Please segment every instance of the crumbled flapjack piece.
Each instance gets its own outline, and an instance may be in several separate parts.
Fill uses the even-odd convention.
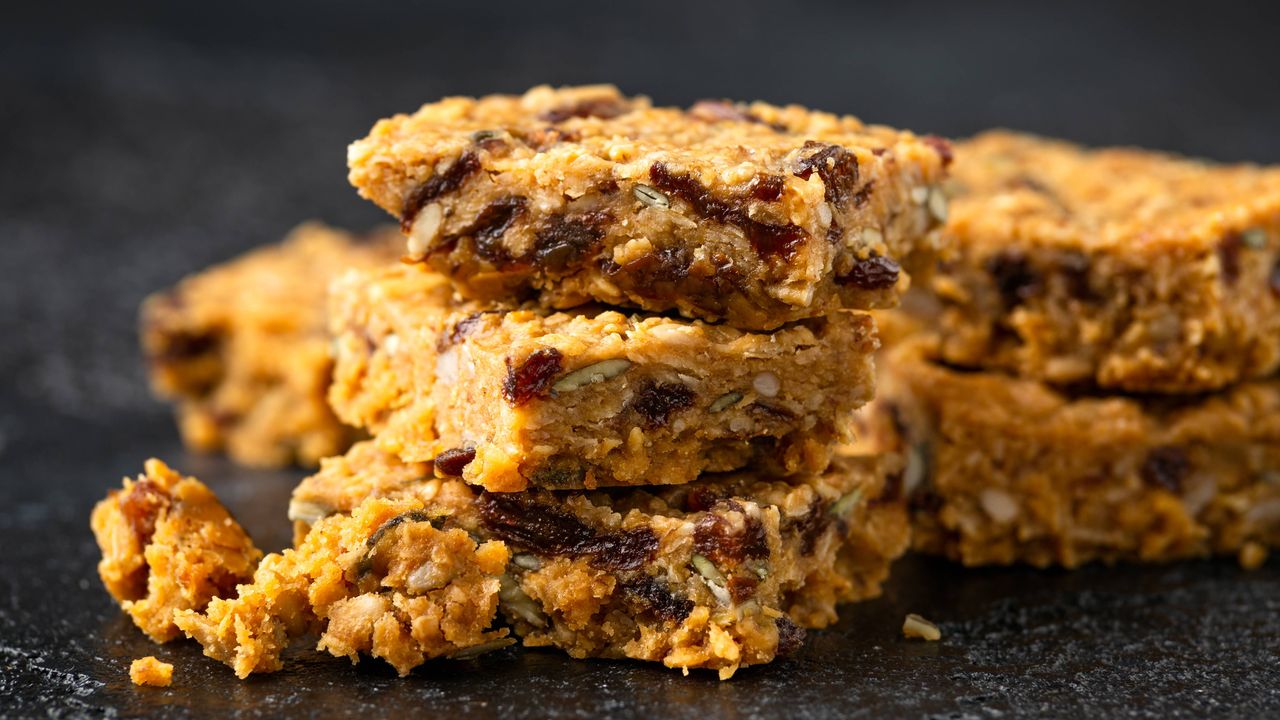
[[[153,656],[146,656],[132,661],[129,671],[130,678],[133,683],[140,686],[167,687],[172,683],[173,665],[159,660]]]
[[[173,613],[183,610],[202,611],[214,597],[234,595],[236,585],[249,580],[262,554],[208,488],[194,478],[184,477],[155,458],[146,462],[144,474],[135,480],[125,478],[123,489],[113,491],[92,510],[91,525],[103,555],[98,570],[105,587],[140,628],[156,642],[167,642],[180,633],[173,623]]]
[[[205,654],[231,666],[239,677],[281,668],[280,655],[291,639],[312,632],[320,634],[319,649],[357,661],[362,654],[383,658],[402,675],[431,658],[474,654],[506,645],[506,629],[491,630],[497,614],[500,579],[510,555],[502,541],[477,542],[461,529],[444,527],[444,516],[429,514],[418,499],[372,499],[360,504],[351,514],[319,520],[297,547],[265,557],[251,583],[241,586],[238,597],[216,600],[205,613],[190,611],[177,614],[176,622],[184,632],[204,646]]]

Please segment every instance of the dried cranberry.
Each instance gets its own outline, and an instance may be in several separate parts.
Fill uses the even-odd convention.
[[[891,258],[879,256],[873,256],[863,260],[856,261],[850,272],[839,279],[841,284],[855,287],[866,290],[881,290],[895,287],[901,271],[900,265]]]
[[[692,407],[696,396],[693,390],[681,383],[656,383],[652,381],[646,381],[637,390],[629,406],[641,417],[646,429],[656,429],[666,425],[673,413]]]
[[[449,332],[443,335],[437,343],[437,349],[441,352],[460,342],[473,332],[477,326],[481,323],[483,315],[494,311],[478,311],[470,314],[457,322]]]
[[[1228,285],[1234,285],[1239,278],[1241,270],[1240,258],[1243,245],[1243,240],[1240,234],[1233,232],[1223,237],[1219,242],[1217,248],[1223,280]]]
[[[748,192],[752,198],[762,201],[776,201],[781,198],[785,182],[783,177],[778,175],[757,175],[748,186]]]
[[[465,467],[475,459],[476,451],[475,447],[460,447],[443,451],[433,461],[435,469],[444,475],[454,477],[460,477],[463,473]]]
[[[152,538],[159,515],[167,510],[171,502],[170,496],[157,484],[150,480],[143,479],[134,483],[127,493],[119,501],[118,507],[131,529],[140,546],[145,546]]]
[[[604,227],[612,217],[606,212],[596,211],[577,216],[556,215],[536,231],[534,245],[534,259],[540,266],[557,273],[572,269],[596,249],[605,233]]]
[[[1026,254],[1020,250],[1010,249],[1001,252],[988,259],[986,263],[987,272],[991,275],[1005,307],[1014,307],[1031,298],[1037,291],[1040,285],[1040,278]]]
[[[922,142],[934,149],[939,156],[944,169],[952,163],[954,155],[951,144],[947,139],[934,135],[928,135],[921,138]]]
[[[735,575],[727,581],[727,589],[734,603],[741,604],[753,596],[758,586],[758,580],[749,576],[739,575]]]
[[[808,236],[802,228],[793,224],[772,224],[753,219],[748,213],[745,200],[740,198],[728,199],[717,198],[704,186],[689,174],[673,171],[664,162],[655,162],[650,169],[650,179],[655,187],[688,203],[698,216],[741,228],[758,254],[765,257],[781,256],[789,260]]]
[[[801,648],[806,637],[806,631],[797,625],[787,615],[781,615],[775,620],[778,636],[778,640],[776,652],[777,656],[786,656]]]
[[[1183,482],[1191,469],[1190,459],[1184,450],[1175,446],[1161,446],[1151,450],[1141,468],[1141,477],[1149,485],[1162,488],[1174,493],[1181,492]]]
[[[456,191],[473,175],[480,170],[479,156],[472,149],[463,153],[445,172],[436,174],[410,192],[404,202],[400,216],[402,230],[408,233],[419,211],[426,205],[442,195]]]
[[[840,208],[852,194],[859,177],[859,169],[856,156],[843,147],[836,145],[828,145],[809,140],[804,147],[809,149],[820,148],[817,152],[799,161],[799,169],[793,174],[807,181],[816,170],[825,187],[824,196],[827,201]]]
[[[762,522],[757,518],[743,514],[744,520],[741,526],[736,527],[728,518],[716,513],[706,513],[695,523],[694,540],[696,551],[718,565],[735,564],[746,558],[759,558],[768,557],[769,551],[765,530]]]
[[[511,358],[506,358],[507,374],[503,388],[503,396],[513,407],[518,407],[545,393],[554,378],[562,371],[562,353],[555,348],[541,348],[531,353],[525,360],[517,365],[513,364]]]
[[[630,106],[618,98],[593,98],[549,110],[543,113],[539,118],[552,123],[559,123],[571,118],[582,118],[595,117],[605,119],[611,119],[627,112]]]
[[[620,583],[624,592],[638,599],[650,610],[662,619],[675,622],[682,622],[694,608],[693,602],[687,598],[675,595],[664,582],[654,577],[643,576],[638,578],[629,579]]]

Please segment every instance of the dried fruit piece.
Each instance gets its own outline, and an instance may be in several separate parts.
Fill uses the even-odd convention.
[[[536,231],[534,246],[534,261],[553,272],[563,272],[576,266],[597,248],[604,233],[604,226],[612,218],[607,212],[591,212],[576,216],[556,215]]]
[[[460,477],[468,464],[473,461],[476,455],[476,449],[472,447],[461,447],[447,450],[439,454],[433,461],[435,470],[446,476]]]
[[[778,616],[775,621],[778,635],[777,652],[779,656],[789,655],[802,647],[806,636],[806,631],[797,625],[786,615]]]
[[[822,148],[799,162],[799,169],[793,174],[807,181],[815,170],[823,182],[825,188],[824,195],[825,199],[837,207],[842,207],[853,193],[859,176],[858,158],[845,148],[837,145],[827,145],[813,141],[807,141],[803,147],[810,149]]]
[[[531,493],[486,493],[479,496],[478,505],[483,525],[498,538],[538,553],[556,556],[590,556],[594,566],[612,570],[636,570],[651,558],[657,549],[658,539],[650,528],[641,528],[600,533],[585,524],[575,516],[553,502],[539,500]]]
[[[456,191],[473,175],[480,170],[479,156],[473,151],[467,150],[444,171],[434,174],[425,182],[413,190],[405,199],[400,213],[401,227],[404,232],[409,232],[418,213],[424,206],[442,195]]]
[[[1007,249],[991,257],[986,264],[986,269],[991,276],[1006,308],[1012,308],[1031,298],[1038,289],[1040,282],[1039,275],[1032,266],[1029,259],[1023,251],[1015,249]]]
[[[656,383],[652,381],[646,381],[637,390],[630,404],[631,408],[641,416],[644,426],[649,429],[655,429],[666,425],[672,414],[690,407],[694,404],[695,394],[693,390],[680,383]]]
[[[1141,476],[1147,484],[1163,488],[1174,493],[1181,493],[1183,481],[1191,470],[1190,459],[1182,448],[1174,446],[1163,446],[1152,449],[1141,467]]]
[[[1218,243],[1217,251],[1223,280],[1229,285],[1234,285],[1238,279],[1241,272],[1240,257],[1243,246],[1242,235],[1233,232],[1226,235]]]
[[[863,260],[856,262],[848,274],[839,279],[840,284],[849,285],[867,290],[880,290],[894,287],[899,279],[900,267],[898,263],[890,258],[879,256],[873,256]]]
[[[648,576],[625,580],[620,584],[626,593],[642,601],[647,608],[663,619],[675,622],[683,622],[694,608],[694,603],[687,598],[675,595],[661,579]]]
[[[541,348],[531,353],[520,365],[513,365],[511,358],[506,358],[507,374],[503,388],[503,397],[513,406],[518,407],[543,394],[550,386],[553,378],[562,371],[562,352],[553,348]]]

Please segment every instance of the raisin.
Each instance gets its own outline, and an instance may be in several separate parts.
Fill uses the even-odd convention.
[[[475,459],[476,451],[475,447],[458,447],[441,452],[433,461],[435,469],[444,475],[452,477],[460,477],[463,473],[465,467]]]
[[[793,174],[807,181],[815,171],[824,183],[825,189],[824,196],[827,201],[841,208],[852,194],[859,177],[859,169],[856,156],[843,147],[836,145],[827,145],[813,141],[809,141],[803,146],[808,149],[822,148],[808,157],[800,160],[799,169]]]
[[[778,175],[757,175],[748,186],[748,192],[752,198],[762,201],[776,201],[781,198],[785,182],[783,177]]]
[[[851,199],[855,208],[862,208],[867,202],[874,189],[875,185],[874,180],[869,180],[865,185],[851,196]]]
[[[605,119],[610,119],[625,113],[629,110],[629,106],[621,100],[616,98],[595,98],[584,100],[574,104],[551,109],[543,113],[540,118],[548,122],[557,123],[573,118],[582,118],[595,117]]]
[[[654,577],[645,576],[620,582],[623,591],[638,599],[650,610],[663,619],[679,623],[684,621],[694,607],[693,602],[687,598],[674,595],[666,584]]]
[[[470,314],[455,324],[451,330],[440,338],[437,343],[437,350],[441,352],[460,342],[473,332],[481,322],[484,315],[494,311],[478,311]]]
[[[170,497],[157,483],[144,479],[135,482],[127,493],[119,501],[119,508],[141,547],[149,543],[155,531],[155,525],[160,514],[169,508],[171,501]]]
[[[1150,451],[1140,470],[1142,479],[1149,485],[1162,488],[1174,493],[1181,493],[1183,481],[1191,470],[1191,461],[1184,450],[1175,446],[1160,446]]]
[[[838,280],[843,285],[848,285],[867,290],[881,290],[895,287],[901,271],[900,265],[893,259],[881,256],[872,256],[864,260],[858,260],[849,272]]]
[[[781,656],[789,655],[802,647],[806,636],[806,631],[797,625],[787,615],[781,615],[775,620],[778,636],[776,655]]]
[[[471,224],[457,235],[471,237],[478,255],[496,266],[502,266],[510,263],[510,256],[499,241],[515,221],[526,211],[527,199],[517,196],[511,196],[496,200],[485,207]]]
[[[758,581],[751,576],[732,576],[727,582],[727,589],[732,599],[735,604],[740,604],[752,597],[755,593],[758,586]]]
[[[688,276],[691,259],[686,249],[681,247],[666,247],[655,253],[648,253],[628,262],[621,266],[609,266],[604,268],[607,275],[616,275],[619,271],[635,276],[637,287],[653,290],[652,286],[658,283],[673,283],[681,281]]]
[[[504,399],[514,407],[519,407],[536,397],[543,395],[550,386],[553,379],[562,371],[562,353],[555,348],[540,348],[532,353],[518,365],[513,364],[511,358],[506,358],[507,374],[502,391]]]
[[[767,122],[747,109],[746,106],[726,100],[700,100],[689,109],[688,114],[694,118],[708,122],[731,121],[746,122],[764,125],[780,132],[785,132],[789,129],[785,125]]]
[[[456,191],[473,175],[480,170],[480,161],[478,155],[471,149],[461,155],[449,168],[442,173],[435,174],[408,194],[404,202],[400,215],[402,231],[408,232],[419,211],[426,205],[441,196]]]
[[[673,413],[689,408],[694,404],[695,392],[685,385],[678,383],[656,383],[652,381],[646,381],[637,390],[629,406],[642,418],[645,429],[655,429],[665,426]]]
[[[593,565],[610,570],[635,570],[651,560],[658,547],[658,539],[650,528],[642,528],[601,534],[552,501],[541,501],[538,493],[484,493],[477,502],[483,524],[498,538],[529,550],[550,555],[589,556]]]
[[[935,150],[939,156],[943,167],[946,168],[951,164],[954,158],[954,154],[951,144],[947,139],[934,135],[928,135],[921,138],[921,141]]]
[[[801,548],[802,554],[807,555],[812,553],[818,540],[831,524],[831,517],[829,513],[825,512],[820,501],[815,499],[811,505],[807,514],[799,519],[790,521],[794,530],[801,537]]]
[[[709,510],[721,499],[718,493],[709,486],[700,486],[691,489],[686,495],[684,499],[684,507],[687,512],[703,512]]]
[[[580,138],[580,133],[572,130],[553,127],[547,127],[534,130],[517,135],[522,142],[539,152],[543,152],[552,146],[560,142],[577,142]]]
[[[729,519],[719,514],[709,513],[699,518],[695,525],[694,536],[695,550],[718,565],[735,564],[746,558],[760,558],[767,557],[769,553],[767,540],[763,524],[759,519],[743,514],[744,521],[741,527],[734,527]]]
[[[986,269],[991,276],[1005,306],[1010,308],[1018,305],[1034,296],[1040,285],[1040,277],[1023,251],[1010,249],[1002,251],[987,260]]]
[[[212,332],[196,332],[184,330],[165,332],[163,336],[163,344],[160,350],[148,356],[149,361],[156,364],[172,363],[192,360],[216,351],[221,341],[219,334]]]
[[[1057,258],[1057,268],[1062,277],[1071,296],[1081,300],[1092,300],[1095,296],[1090,283],[1089,275],[1090,269],[1090,262],[1086,254],[1076,251],[1067,251]]]
[[[1223,279],[1227,285],[1234,285],[1239,278],[1241,270],[1240,256],[1243,246],[1243,241],[1241,235],[1233,232],[1225,236],[1218,242],[1217,250]]]
[[[1272,270],[1270,277],[1270,286],[1273,294],[1278,298],[1280,298],[1280,259],[1278,259]]]
[[[655,187],[688,203],[698,216],[741,228],[758,254],[765,257],[781,256],[789,260],[794,256],[798,248],[809,236],[803,229],[793,224],[772,224],[753,219],[746,210],[746,200],[740,198],[728,199],[717,198],[697,180],[688,174],[672,171],[664,162],[655,162],[650,169],[650,179]]]
[[[564,272],[580,264],[583,258],[595,251],[605,233],[603,228],[612,217],[606,212],[596,211],[573,217],[557,215],[536,231],[534,245],[534,259],[541,266],[553,272]]]

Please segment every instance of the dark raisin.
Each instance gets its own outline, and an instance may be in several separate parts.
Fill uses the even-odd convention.
[[[776,201],[781,198],[785,182],[783,177],[778,175],[757,175],[748,186],[748,193],[754,199],[762,201]]]
[[[708,122],[730,121],[745,122],[764,125],[780,132],[785,132],[789,129],[784,125],[777,123],[769,123],[748,110],[746,106],[726,100],[700,100],[689,109],[688,114],[694,118]]]
[[[480,170],[480,159],[474,151],[469,150],[463,153],[445,172],[435,174],[408,194],[404,202],[400,216],[402,230],[408,233],[419,211],[426,205],[441,196],[456,191],[474,174]]]
[[[1233,232],[1223,237],[1219,242],[1217,248],[1223,280],[1228,285],[1234,285],[1239,278],[1241,270],[1241,253],[1243,246],[1243,240],[1240,234]]]
[[[541,266],[553,272],[559,273],[576,267],[586,257],[596,250],[604,234],[604,226],[611,220],[608,212],[596,211],[577,216],[556,215],[536,231],[534,245],[534,259]]]
[[[1151,450],[1141,468],[1141,478],[1149,485],[1162,488],[1174,493],[1180,493],[1184,479],[1190,473],[1191,467],[1190,459],[1184,450],[1175,446],[1161,446]]]
[[[532,353],[517,365],[512,363],[511,357],[506,358],[507,374],[503,388],[503,398],[514,407],[520,407],[534,398],[544,394],[554,379],[562,370],[562,354],[555,348],[540,348]]]
[[[933,490],[926,489],[920,491],[914,492],[909,499],[910,508],[914,511],[918,511],[930,514],[935,514],[941,511],[945,507],[946,503],[942,496]]]
[[[629,406],[641,417],[645,429],[656,429],[666,425],[672,414],[693,406],[696,395],[693,390],[681,383],[656,383],[652,381],[645,381],[637,390]]]
[[[453,477],[460,477],[463,473],[465,467],[475,459],[476,451],[475,447],[458,447],[441,452],[433,461],[435,469],[443,475]]]
[[[676,283],[688,277],[691,257],[684,247],[666,247],[655,253],[648,253],[619,266],[605,267],[606,274],[612,275],[622,272],[636,277],[636,286],[653,290],[653,285],[660,283]]]
[[[630,106],[618,98],[595,98],[581,101],[577,103],[552,109],[543,113],[540,118],[548,122],[559,123],[571,118],[582,118],[593,117],[608,119],[616,117],[628,111]]]
[[[841,245],[844,238],[844,232],[842,227],[839,222],[833,219],[827,230],[826,237],[829,243],[833,245]]]
[[[825,512],[821,502],[815,499],[811,505],[807,514],[800,518],[790,521],[794,532],[798,533],[801,540],[801,550],[804,555],[811,554],[816,546],[817,541],[830,525],[832,519],[830,513]]]
[[[869,199],[874,189],[875,184],[874,180],[870,180],[860,189],[851,196],[851,200],[855,208],[860,208],[864,206]]]
[[[1270,277],[1270,286],[1273,293],[1276,297],[1280,298],[1280,259],[1278,259],[1272,270]]]
[[[778,636],[776,655],[781,656],[789,655],[802,647],[806,637],[806,631],[797,625],[787,615],[781,615],[775,620]]]
[[[149,361],[156,364],[172,363],[192,360],[216,351],[221,343],[220,334],[213,332],[196,332],[184,330],[163,332],[161,348],[147,356]]]
[[[635,570],[651,560],[658,547],[658,539],[649,527],[600,534],[574,515],[551,501],[543,501],[538,493],[485,493],[478,500],[478,507],[483,525],[498,538],[523,548],[548,555],[589,556],[593,565],[610,570]]]
[[[155,531],[155,526],[160,514],[169,508],[171,501],[170,497],[157,483],[144,479],[134,483],[127,493],[119,501],[119,508],[140,546],[144,546],[149,543]]]
[[[620,583],[624,592],[640,600],[646,607],[662,619],[678,623],[684,621],[694,607],[693,602],[687,598],[675,595],[663,581],[653,577],[644,576],[626,580]]]
[[[991,275],[1005,307],[1010,308],[1018,305],[1034,296],[1040,285],[1040,276],[1031,264],[1025,253],[1019,250],[1009,249],[1001,252],[988,259],[986,263],[987,272]]]
[[[502,266],[510,262],[509,254],[499,241],[516,220],[526,211],[527,199],[517,196],[510,196],[493,201],[482,210],[471,224],[458,234],[461,237],[471,237],[478,255],[496,266]]]
[[[874,500],[874,502],[881,503],[894,503],[901,499],[904,485],[904,471],[899,470],[886,475],[884,487],[880,494]]]
[[[684,507],[687,512],[702,512],[711,509],[721,498],[717,492],[709,486],[698,486],[689,490],[684,499]]]
[[[735,604],[740,604],[751,598],[755,593],[758,586],[758,580],[749,576],[739,575],[735,575],[727,581],[727,589],[732,599]]]
[[[481,311],[472,313],[457,322],[449,332],[443,335],[437,343],[437,349],[441,352],[460,342],[473,332],[477,326],[481,323],[483,315],[494,311]]]
[[[763,524],[759,519],[743,514],[744,521],[741,526],[737,526],[728,518],[716,513],[706,513],[695,522],[694,540],[696,552],[706,557],[719,566],[738,563],[747,558],[760,558],[767,557],[769,553],[768,544]]]
[[[934,135],[928,135],[921,138],[922,142],[929,146],[937,152],[944,168],[948,167],[952,162],[954,158],[954,154],[951,144],[947,139]]]
[[[650,169],[650,178],[654,187],[687,202],[698,216],[741,228],[758,254],[764,257],[781,256],[789,260],[808,236],[802,228],[793,224],[773,224],[752,219],[746,208],[746,201],[740,198],[728,199],[717,198],[704,186],[690,175],[672,170],[663,162],[655,162]]]
[[[1076,251],[1068,251],[1061,254],[1057,259],[1056,266],[1064,281],[1071,296],[1081,300],[1089,300],[1095,298],[1090,282],[1090,262],[1086,254]]]
[[[800,160],[799,169],[793,174],[807,181],[815,171],[825,185],[824,198],[837,207],[842,207],[852,194],[859,177],[858,163],[855,155],[843,147],[808,141],[804,147],[810,149],[821,148],[811,155]]]
[[[901,271],[900,265],[891,258],[879,256],[873,256],[863,260],[856,261],[849,273],[838,279],[841,284],[867,290],[881,290],[895,287]]]

